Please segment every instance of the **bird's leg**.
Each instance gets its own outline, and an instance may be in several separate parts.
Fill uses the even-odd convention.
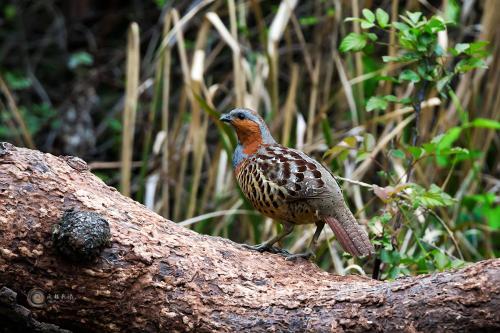
[[[265,242],[257,245],[251,245],[243,244],[244,247],[262,252],[283,253],[287,251],[272,246],[277,242],[284,238],[292,232],[294,228],[294,225],[287,222],[288,223],[282,223],[284,227],[281,232]]]
[[[306,259],[313,258],[315,257],[315,253],[317,246],[317,242],[320,235],[325,224],[324,222],[320,221],[319,221],[315,223],[317,227],[310,244],[306,252],[297,254],[294,254],[287,256],[286,260],[293,260],[298,258],[302,258]]]

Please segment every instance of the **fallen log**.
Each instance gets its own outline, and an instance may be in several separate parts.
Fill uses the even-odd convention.
[[[59,157],[2,143],[0,147],[0,289],[0,318],[12,320],[13,313],[25,313],[22,317],[48,324],[53,331],[60,330],[99,332],[215,331],[340,332],[418,332],[465,332],[500,330],[500,259],[483,261],[459,270],[399,279],[392,282],[382,282],[358,276],[337,276],[323,271],[308,261],[289,262],[277,254],[252,252],[226,239],[201,235],[166,220],[108,186],[88,171],[84,162],[77,158]],[[62,225],[77,212],[81,218],[74,224]],[[99,227],[85,228],[88,218],[96,222]],[[107,237],[105,226],[109,226],[111,238]],[[59,247],[62,238],[67,246]]]

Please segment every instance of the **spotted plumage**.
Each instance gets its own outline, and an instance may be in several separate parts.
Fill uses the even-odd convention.
[[[302,202],[299,198],[306,197],[312,198],[320,196],[326,189],[322,174],[316,162],[301,152],[278,145],[263,145],[256,153],[251,155],[237,167],[235,174],[242,191],[255,208],[264,214],[278,220],[285,220],[295,224],[301,224],[314,223],[318,220],[311,206]]]
[[[229,123],[235,128],[238,138],[238,142],[233,159],[233,164],[237,181],[246,197],[258,211],[267,216],[283,222],[285,227],[283,232],[265,243],[257,246],[258,251],[268,250],[276,242],[291,232],[293,225],[316,223],[317,227],[309,252],[292,256],[309,257],[316,246],[317,239],[325,223],[331,227],[339,241],[346,251],[356,256],[368,255],[373,252],[373,247],[369,241],[366,233],[357,222],[345,203],[339,186],[331,173],[318,162],[300,151],[277,144],[263,120],[257,113],[247,109],[236,109],[227,114],[222,116],[221,120]]]

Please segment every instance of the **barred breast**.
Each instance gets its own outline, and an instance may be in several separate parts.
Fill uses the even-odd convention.
[[[330,191],[322,177],[331,176],[320,164],[303,153],[299,151],[275,144],[263,146],[254,154],[247,157],[235,170],[237,180],[244,194],[254,207],[263,214],[271,218],[284,220],[296,224],[315,223],[319,218],[318,214],[321,213],[315,205],[311,205],[311,199],[330,197]]]

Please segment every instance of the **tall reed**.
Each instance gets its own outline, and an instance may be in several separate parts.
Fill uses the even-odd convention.
[[[130,196],[131,192],[131,166],[134,148],[134,137],[138,99],[138,93],[140,69],[140,44],[139,27],[137,23],[133,22],[129,28],[127,42],[126,86],[125,95],[125,102],[123,114],[123,129],[122,138],[121,161],[121,167],[120,190],[125,196]]]

